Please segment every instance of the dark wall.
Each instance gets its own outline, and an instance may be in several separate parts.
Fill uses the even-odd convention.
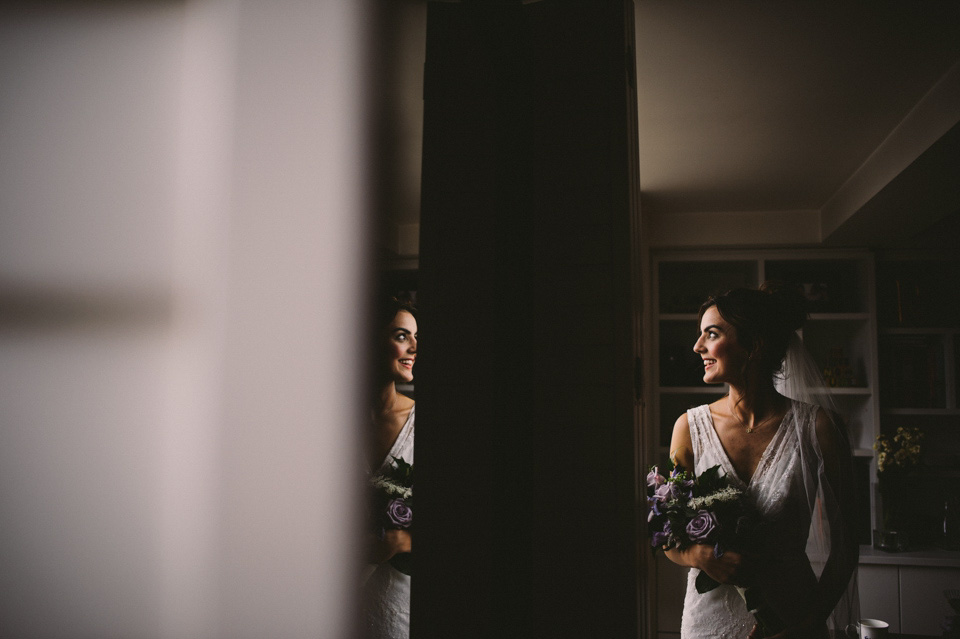
[[[421,337],[417,381],[418,528],[411,625],[414,637],[637,637],[639,554],[634,381],[639,271],[633,265],[636,238],[636,115],[633,61],[632,1],[546,1],[532,4],[438,3],[429,7],[426,70],[419,296]]]

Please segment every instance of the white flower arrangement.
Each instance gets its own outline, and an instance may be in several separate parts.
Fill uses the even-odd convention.
[[[374,488],[382,490],[389,496],[403,499],[407,499],[411,497],[413,492],[411,487],[405,487],[383,476],[379,475],[371,478],[371,483]]]
[[[708,509],[719,503],[736,502],[744,492],[740,489],[732,486],[727,486],[707,495],[692,498],[688,502],[688,507],[694,510]]]

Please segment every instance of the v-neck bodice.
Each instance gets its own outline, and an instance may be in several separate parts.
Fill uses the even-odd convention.
[[[780,440],[785,437],[789,429],[784,427],[790,418],[794,408],[793,401],[788,406],[780,423],[773,436],[764,449],[758,462],[750,478],[744,481],[737,471],[729,455],[721,441],[708,406],[706,411],[705,418],[708,423],[703,425],[703,430],[706,438],[710,440],[710,446],[716,449],[717,455],[721,460],[720,465],[726,474],[735,479],[744,486],[748,487],[754,484],[756,479],[770,468],[770,460],[775,455],[775,451],[780,448]],[[697,473],[701,472],[698,468]]]
[[[414,403],[404,424],[386,457],[382,460],[380,465],[376,470],[377,473],[383,473],[392,465],[394,458],[400,458],[410,464],[414,463],[413,454],[414,456],[414,434],[415,412],[416,406]]]
[[[765,449],[748,483],[740,478],[718,436],[708,405],[699,406],[687,412],[694,457],[694,471],[698,474],[713,466],[719,465],[726,474],[745,487],[748,493],[754,499],[761,514],[769,517],[783,508],[792,487],[798,475],[795,471],[800,457],[800,437],[798,425],[807,423],[814,419],[816,407],[792,400],[777,431]]]

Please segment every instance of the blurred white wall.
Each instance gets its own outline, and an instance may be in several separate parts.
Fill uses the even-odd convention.
[[[356,462],[362,354],[359,349],[367,234],[363,190],[365,14],[356,0],[190,0],[161,2],[47,2],[0,13],[0,637],[346,637],[350,626]]]

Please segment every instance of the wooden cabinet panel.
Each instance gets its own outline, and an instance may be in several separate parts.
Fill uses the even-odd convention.
[[[860,601],[860,618],[869,618],[880,619],[889,622],[891,632],[900,632],[899,570],[897,566],[871,565],[860,565],[858,574]]]
[[[948,603],[943,591],[960,589],[960,569],[952,568],[920,567],[902,566],[900,572],[901,624],[903,633],[921,635],[942,636],[944,623],[949,615],[955,614]]]
[[[662,555],[658,555],[656,562],[658,595],[657,600],[658,628],[660,633],[679,633],[685,592],[686,588],[688,569],[675,564]]]

